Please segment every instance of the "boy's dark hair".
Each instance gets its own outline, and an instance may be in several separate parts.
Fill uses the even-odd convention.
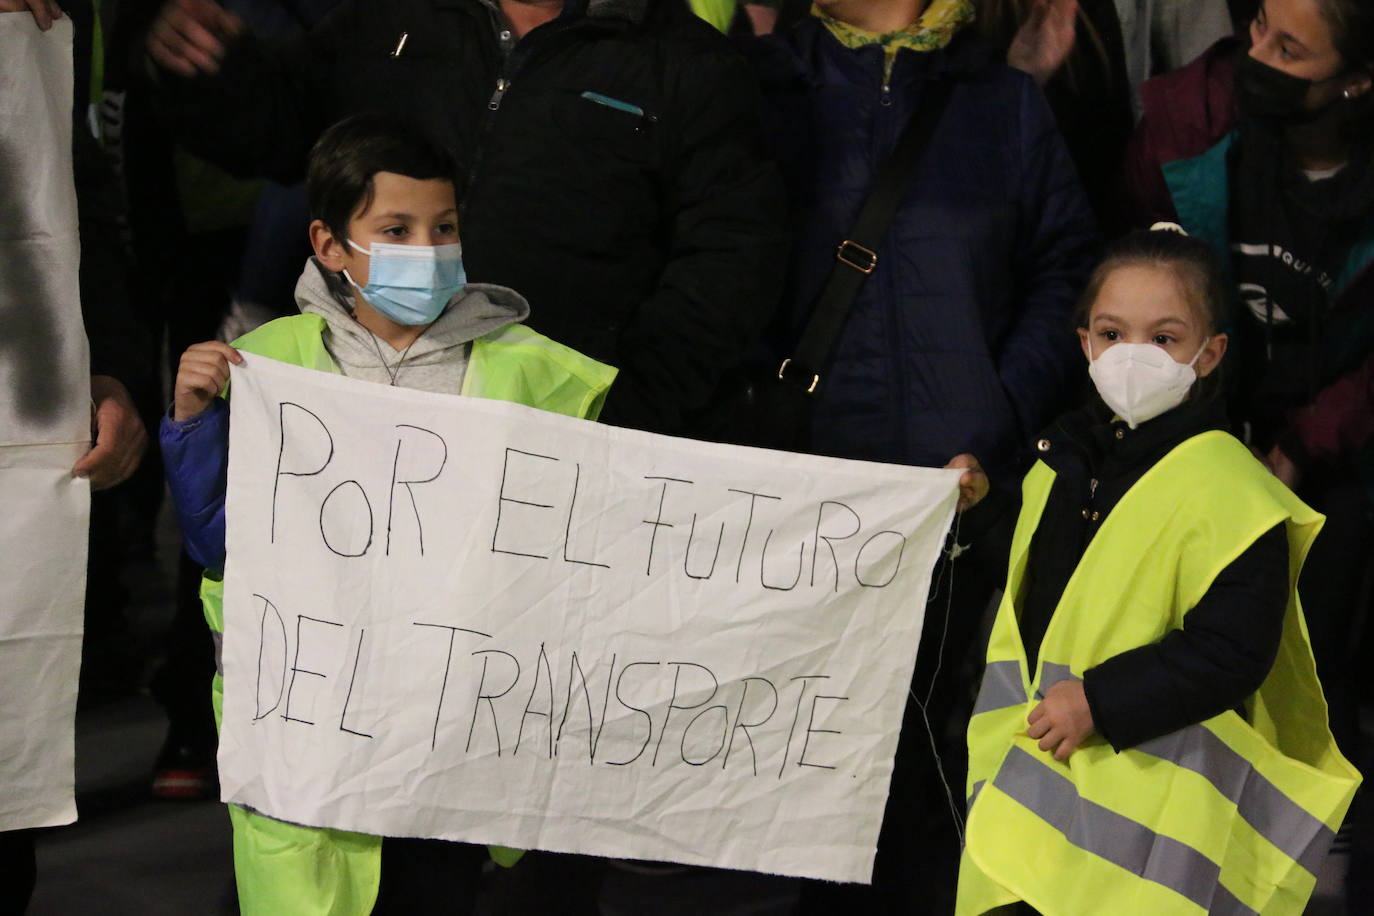
[[[377,114],[359,114],[343,119],[328,129],[315,144],[310,155],[306,184],[307,196],[311,218],[321,220],[339,241],[348,242],[348,222],[352,215],[371,206],[374,193],[373,176],[384,171],[420,180],[445,179],[454,182],[456,199],[461,200],[463,189],[461,172],[451,154],[414,122],[393,115]]]
[[[1075,310],[1075,327],[1086,328],[1092,307],[1108,275],[1116,269],[1127,266],[1156,266],[1170,269],[1179,284],[1184,297],[1202,320],[1205,332],[1210,335],[1220,332],[1229,325],[1229,306],[1231,295],[1222,266],[1211,244],[1173,230],[1156,229],[1134,231],[1109,246],[1104,257],[1092,274]]]

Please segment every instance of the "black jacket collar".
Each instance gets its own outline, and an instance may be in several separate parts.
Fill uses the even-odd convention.
[[[1215,386],[1204,386],[1204,390],[1193,395],[1181,405],[1131,430],[1125,422],[1114,418],[1113,413],[1094,391],[1088,404],[1061,417],[1036,441],[1036,456],[1058,472],[1066,460],[1084,460],[1091,469],[1100,469],[1109,464],[1123,468],[1151,465],[1174,447],[1202,432],[1228,428],[1223,399],[1216,392]]]

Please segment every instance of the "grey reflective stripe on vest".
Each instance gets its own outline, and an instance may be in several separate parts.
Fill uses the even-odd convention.
[[[1021,667],[1019,662],[1013,660],[990,662],[986,666],[973,711],[974,716],[991,711],[1025,704],[1028,699],[1021,675]]]
[[[1049,662],[1043,662],[1041,669],[1041,675],[1036,695],[1037,699],[1043,699],[1045,690],[1064,680],[1082,680],[1072,673],[1071,669],[1067,666]]]
[[[1336,835],[1329,827],[1292,800],[1254,768],[1246,758],[1232,749],[1203,725],[1195,725],[1136,746],[1134,750],[1162,759],[1203,776],[1223,795],[1237,806],[1239,815],[1259,834],[1314,875]],[[1066,665],[1043,663],[1038,697],[1042,698],[1045,689],[1065,679],[1078,679]]]
[[[211,634],[214,646],[215,665],[216,673],[223,677],[223,663],[222,659],[223,649],[223,633],[212,629]]]
[[[1062,833],[1071,844],[1152,882],[1176,892],[1208,912],[1256,916],[1258,912],[1244,905],[1220,883],[1220,866],[1198,850],[1080,796],[1073,782],[1013,745],[993,781],[994,786]]]
[[[1138,745],[1135,750],[1170,762],[1201,775],[1237,807],[1238,814],[1259,834],[1314,875],[1335,837],[1330,828],[1287,796],[1252,766],[1250,762],[1202,725],[1196,725]]]
[[[971,811],[974,803],[986,784],[986,780],[980,780],[975,783],[972,792],[968,799],[966,811]]]

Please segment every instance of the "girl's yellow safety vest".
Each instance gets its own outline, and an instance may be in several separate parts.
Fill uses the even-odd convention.
[[[1008,582],[989,642],[986,668],[968,732],[970,809],[960,874],[957,913],[970,916],[1022,899],[1043,914],[1301,914],[1315,884],[1315,872],[1344,816],[1361,777],[1334,745],[1294,583],[1324,518],[1303,504],[1230,435],[1214,430],[1186,440],[1158,462],[1119,500],[1086,550],[1062,596],[1044,636],[1038,670],[1028,671],[1017,619],[1031,542],[1056,474],[1038,462],[1023,482],[1024,501],[1012,545]],[[1223,570],[1266,531],[1285,522],[1289,545],[1289,598],[1277,660],[1262,686],[1247,702],[1245,719],[1233,711],[1118,753],[1096,735],[1061,764],[1026,735],[1028,714],[1049,686],[1177,629]]]
[[[236,879],[240,909],[245,916],[365,916],[371,912],[378,894],[382,838],[375,836],[285,823],[230,804]],[[580,418],[596,419],[617,371],[520,325],[512,325],[473,341],[461,395],[508,401]],[[300,366],[338,374],[340,369],[323,345],[324,318],[305,314],[277,319],[239,338],[233,345],[248,352]],[[223,628],[223,581],[205,576],[200,591],[205,616],[215,638],[217,663]],[[223,673],[217,670],[211,689],[217,725],[222,717]],[[492,858],[501,865],[513,865],[523,853],[502,847],[488,847]]]

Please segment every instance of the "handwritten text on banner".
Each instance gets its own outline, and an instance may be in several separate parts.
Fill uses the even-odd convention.
[[[515,405],[389,388],[251,357],[233,376],[224,656],[226,692],[220,763],[224,798],[289,821],[386,835],[421,836],[619,857],[683,862],[849,881],[868,881],[933,566],[953,514],[958,473],[836,460],[691,442],[573,420]]]

